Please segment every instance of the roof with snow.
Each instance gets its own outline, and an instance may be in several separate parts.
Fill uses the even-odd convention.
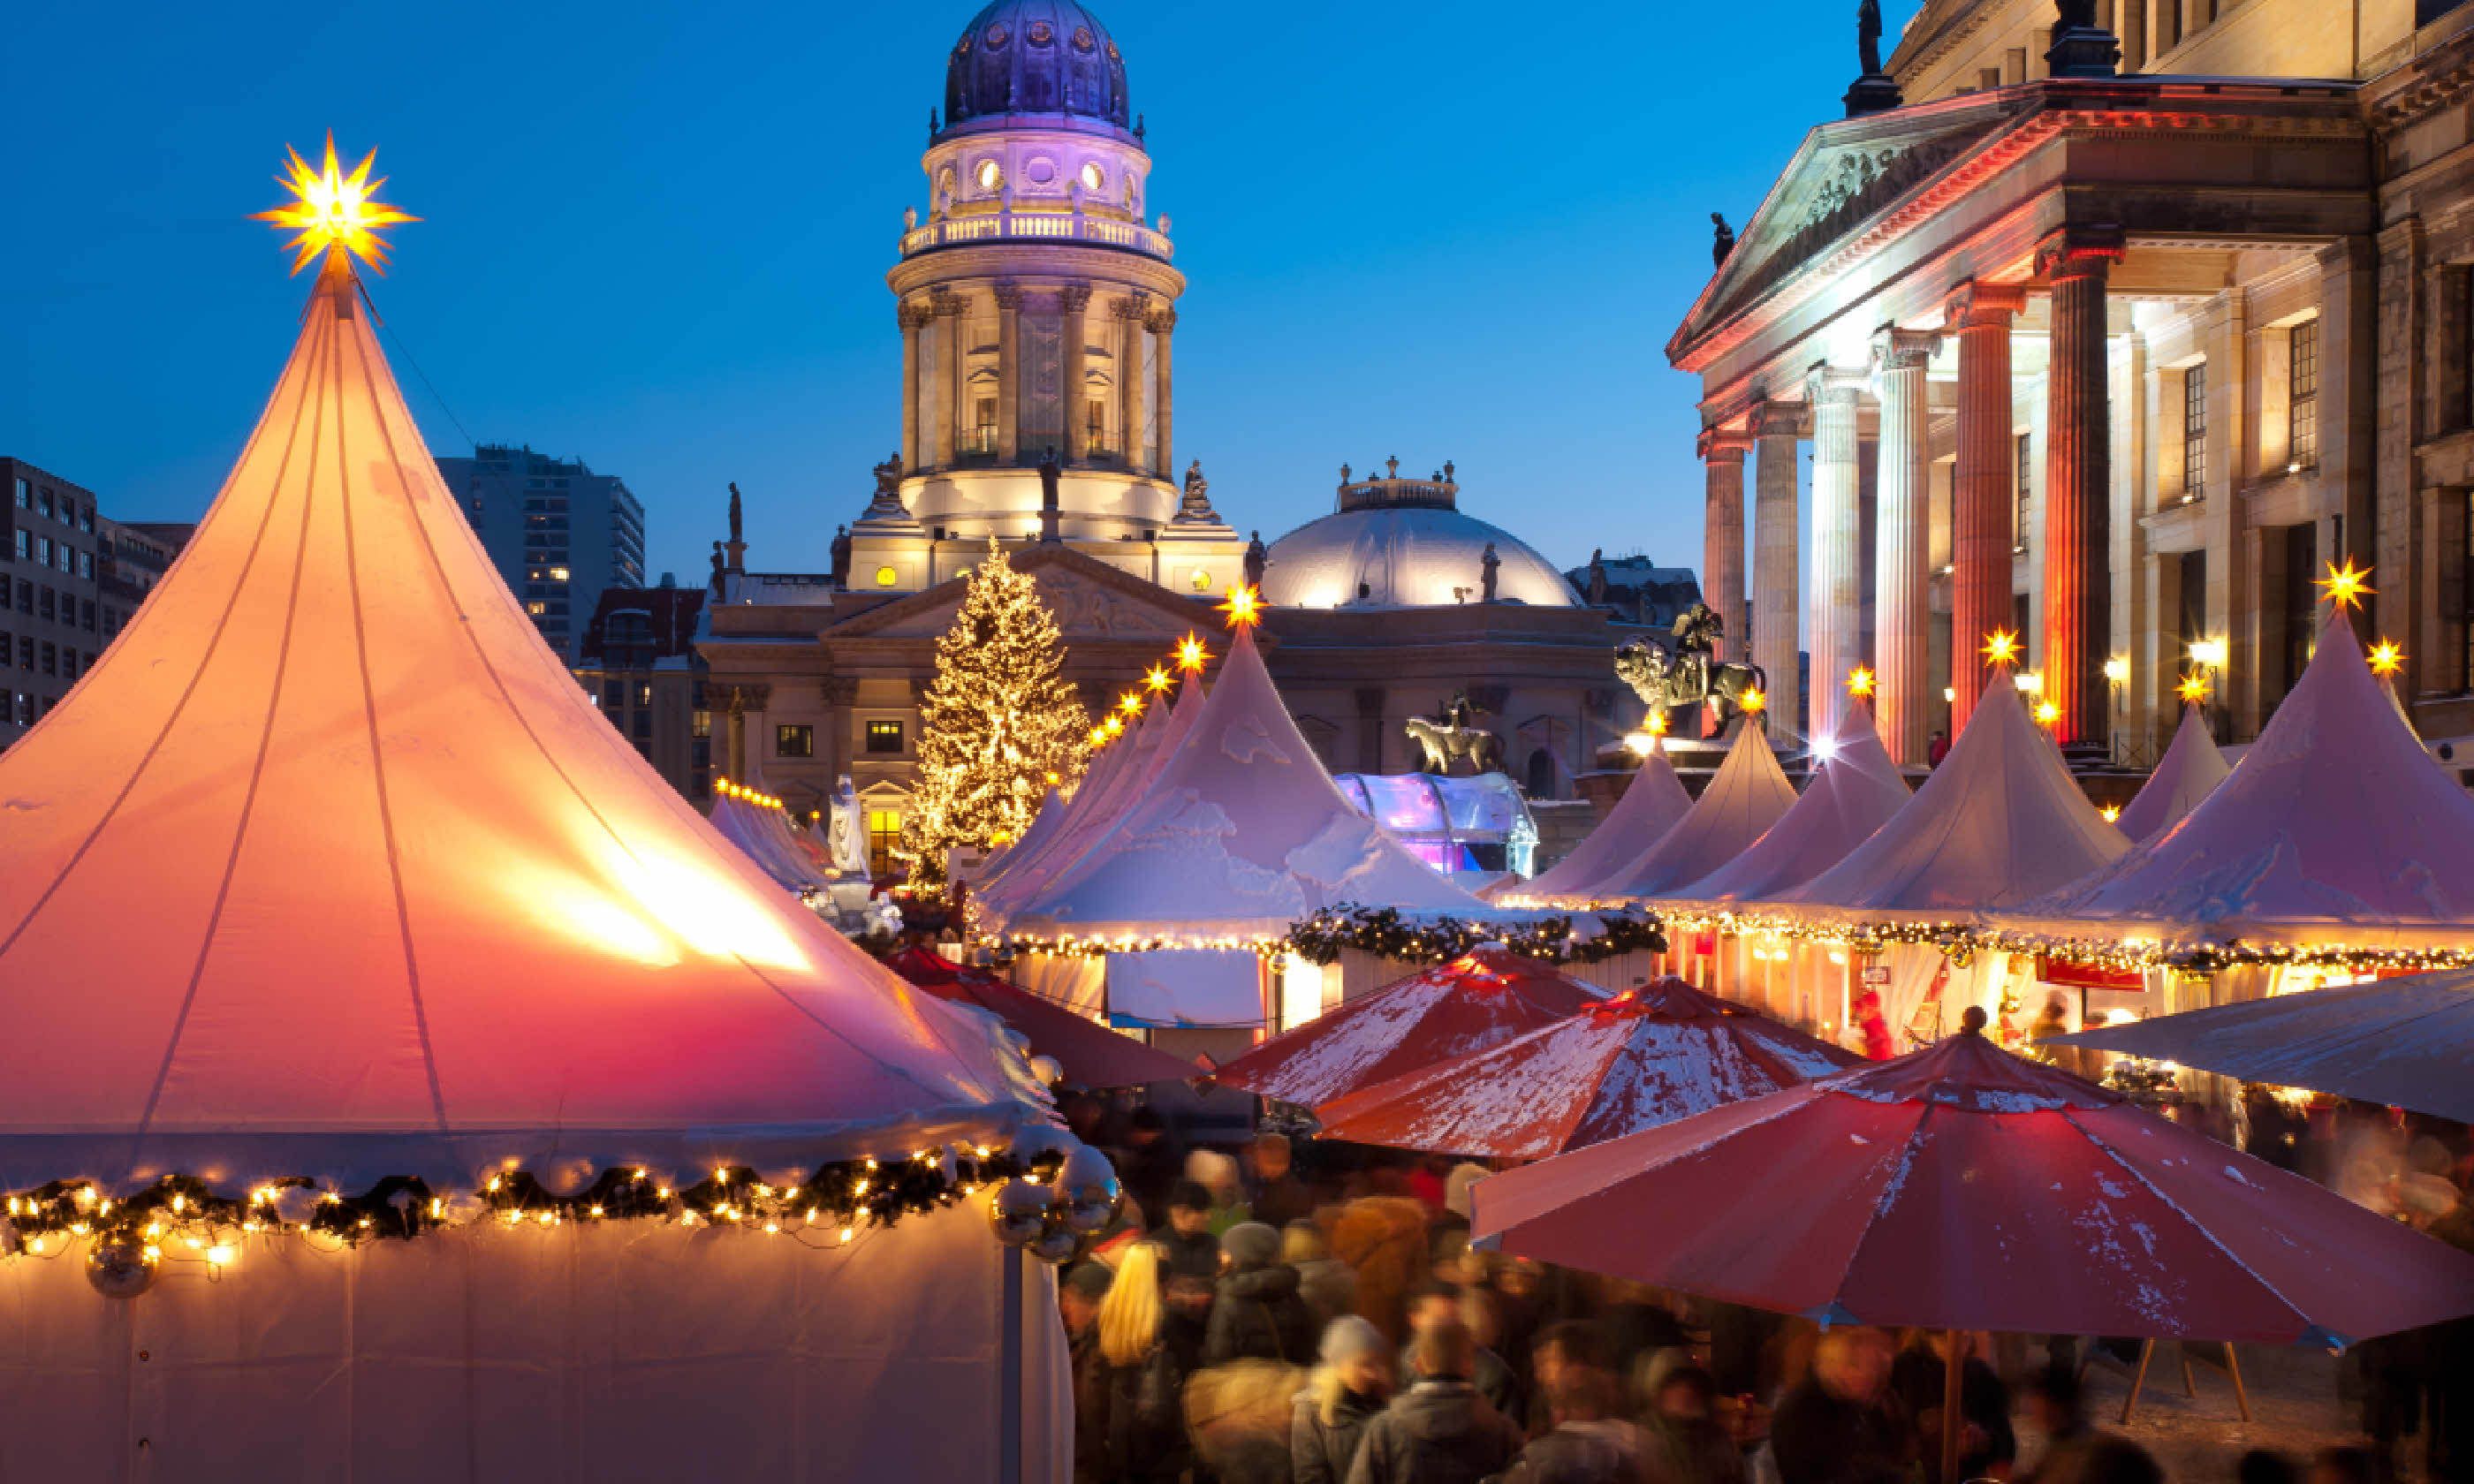
[[[1796,888],[1834,866],[1889,821],[1911,798],[1910,788],[1880,742],[1867,705],[1850,704],[1843,708],[1834,732],[1826,745],[1827,759],[1796,803],[1750,848],[1710,874],[1676,889],[1661,905],[1687,909],[1694,906],[1744,907]]]
[[[1687,815],[1657,843],[1597,883],[1585,896],[1605,900],[1654,898],[1698,880],[1737,857],[1782,818],[1796,802],[1796,795],[1778,764],[1765,733],[1753,717],[1737,722],[1738,731],[1726,758]]]
[[[1526,883],[1518,883],[1508,890],[1517,895],[1543,898],[1585,895],[1589,887],[1646,851],[1688,813],[1694,803],[1678,778],[1661,740],[1654,742],[1613,809],[1564,859]]]
[[[2187,816],[2230,773],[2230,766],[2217,747],[2200,706],[2187,706],[2173,740],[2146,783],[2115,823],[2122,835],[2135,842],[2147,842]]]

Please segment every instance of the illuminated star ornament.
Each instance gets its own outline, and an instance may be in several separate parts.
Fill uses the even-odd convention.
[[[1876,682],[1873,672],[1862,666],[1850,672],[1847,682],[1848,693],[1855,697],[1869,697],[1874,694]]]
[[[1196,634],[1190,632],[1178,644],[1176,653],[1176,664],[1181,672],[1191,675],[1200,675],[1209,658],[1208,651]]]
[[[1645,729],[1652,736],[1661,736],[1668,732],[1670,724],[1667,713],[1662,709],[1652,709],[1645,719]]]
[[[1118,710],[1128,717],[1138,715],[1144,707],[1144,700],[1137,694],[1130,691],[1122,695],[1118,705]]]
[[[2005,630],[1997,630],[1988,635],[1981,650],[1985,658],[1994,663],[2006,665],[2018,662],[2020,647],[2016,633]]]
[[[252,219],[268,221],[279,228],[300,233],[286,248],[298,251],[292,272],[296,275],[323,251],[332,251],[350,254],[383,275],[389,245],[376,233],[376,227],[421,220],[373,199],[386,179],[370,180],[374,150],[347,176],[341,169],[330,131],[326,140],[323,167],[315,171],[287,146],[290,174],[274,178],[296,198],[291,204],[253,215]]]
[[[2332,563],[2327,566],[2328,576],[2314,582],[2322,591],[2323,598],[2341,609],[2361,607],[2360,596],[2376,592],[2367,586],[2368,568],[2358,569],[2349,556],[2341,567]]]
[[[2057,704],[2050,700],[2039,701],[2035,708],[2035,718],[2039,723],[2050,727],[2057,721],[2060,715],[2060,709]]]
[[[2369,667],[2374,675],[2384,677],[2393,676],[2401,670],[2403,656],[2400,646],[2392,640],[2383,638],[2370,648],[2367,657]]]
[[[1173,686],[1174,681],[1163,668],[1155,665],[1145,674],[1144,682],[1149,690],[1155,694],[1166,691]]]
[[[1261,603],[1257,589],[1250,586],[1231,586],[1220,610],[1228,615],[1227,623],[1232,630],[1253,626],[1259,622]]]
[[[2176,692],[2179,700],[2187,704],[2204,704],[2209,696],[2209,686],[2204,676],[2196,672],[2184,676],[2177,685]]]
[[[1738,705],[1742,710],[1749,714],[1755,714],[1764,710],[1767,699],[1759,689],[1744,691],[1739,698]]]

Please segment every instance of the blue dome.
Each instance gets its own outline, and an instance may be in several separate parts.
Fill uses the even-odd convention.
[[[978,13],[957,40],[949,59],[943,135],[1015,122],[1038,122],[1069,127],[1098,126],[1131,141],[1125,64],[1115,44],[1095,15],[1071,0],[994,0]]]

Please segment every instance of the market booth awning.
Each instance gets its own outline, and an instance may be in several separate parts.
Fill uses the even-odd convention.
[[[1984,919],[1991,935],[2066,955],[2124,953],[2206,967],[2249,959],[2429,968],[2431,956],[2474,953],[2474,796],[2426,752],[2371,669],[2342,610],[2330,616],[2304,675],[2230,774],[2179,825],[2095,873]]]
[[[1693,802],[1677,777],[1661,739],[1655,739],[1613,808],[1565,858],[1529,881],[1506,886],[1503,893],[1546,899],[1588,896],[1591,887],[1654,846],[1691,809]]]
[[[1319,1108],[1327,1135],[1352,1141],[1467,1156],[1536,1160],[1607,1140],[1857,1065],[1861,1059],[1789,1028],[1753,1010],[1704,993],[1676,977],[1667,976],[1595,1003],[1499,1045],[1392,1078]]]
[[[1851,702],[1843,708],[1821,768],[1790,808],[1747,850],[1717,871],[1677,889],[1658,902],[1663,910],[1724,911],[1753,904],[1804,884],[1842,860],[1880,828],[1912,798],[1909,786],[1880,743],[1867,705]]]
[[[1725,759],[1688,813],[1659,841],[1584,892],[1568,893],[1571,898],[1613,901],[1653,898],[1704,877],[1740,855],[1785,814],[1798,798],[1779,766],[1758,717],[1748,715],[1737,722],[1737,732]]]
[[[2087,1030],[2045,1044],[2086,1047],[2182,1065],[2247,1081],[2327,1092],[2474,1123],[2474,971],[2454,970],[2239,1002]]]
[[[2213,740],[2202,706],[2187,706],[2173,739],[2149,778],[2114,823],[2123,835],[2137,844],[2152,840],[2192,812],[2230,774],[2230,767]]]
[[[1272,1039],[1222,1066],[1215,1076],[1224,1084],[1293,1103],[1318,1107],[1388,1079],[1487,1048],[1563,1018],[1601,999],[1600,992],[1539,960],[1500,948],[1481,946],[1455,960],[1431,967]]]
[[[1011,985],[985,969],[953,963],[924,947],[910,947],[891,956],[886,965],[906,980],[942,998],[971,1003],[997,1015],[1028,1040],[1031,1053],[1055,1058],[1069,1082],[1095,1089],[1128,1087],[1204,1076],[1204,1070]]]
[[[1982,1012],[1970,1012],[1970,1027],[1925,1050],[1489,1177],[1473,1186],[1473,1233],[1502,1251],[1837,1324],[2338,1345],[2474,1312],[2474,1258],[2072,1076],[2001,1051],[1977,1031]]]

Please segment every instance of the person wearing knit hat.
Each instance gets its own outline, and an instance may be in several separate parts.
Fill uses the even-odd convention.
[[[1223,1263],[1218,1240],[1210,1229],[1211,1194],[1200,1183],[1181,1179],[1171,1187],[1167,1199],[1167,1221],[1152,1233],[1150,1239],[1161,1245],[1166,1255],[1166,1266],[1171,1275],[1215,1281]]]
[[[1261,1359],[1300,1366],[1310,1358],[1315,1345],[1313,1319],[1299,1293],[1298,1271],[1279,1260],[1281,1239],[1279,1232],[1262,1223],[1245,1222],[1232,1227],[1220,1240],[1228,1270],[1220,1279],[1206,1335],[1202,1363],[1214,1366],[1240,1359]]]
[[[1296,1399],[1292,1417],[1291,1448],[1293,1484],[1345,1484],[1362,1433],[1368,1422],[1384,1408],[1391,1389],[1390,1346],[1379,1329],[1361,1316],[1346,1315],[1332,1321],[1322,1333],[1319,1365]]]

